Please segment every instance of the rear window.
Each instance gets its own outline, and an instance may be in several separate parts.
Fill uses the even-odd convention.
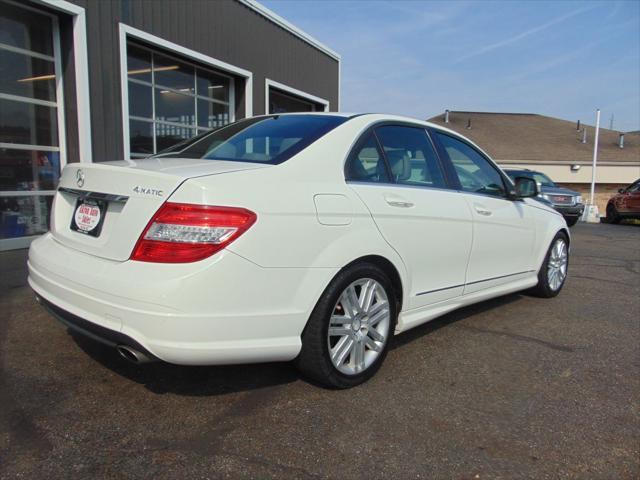
[[[330,131],[346,121],[346,117],[326,115],[275,115],[266,117],[253,118],[239,121],[188,141],[169,150],[159,153],[155,157],[165,157],[192,158],[275,164],[284,162]]]

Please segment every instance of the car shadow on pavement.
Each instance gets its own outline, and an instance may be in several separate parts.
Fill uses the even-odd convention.
[[[120,357],[114,349],[68,330],[75,342],[89,357],[119,375],[143,386],[150,391],[157,394],[170,393],[188,396],[212,396],[245,391],[256,390],[267,387],[289,384],[299,380],[305,380],[290,362],[225,366],[182,366],[161,362],[138,365],[132,364]],[[439,318],[417,327],[394,338],[391,349],[398,348],[432,332],[456,322],[489,310],[498,308],[521,299],[523,295],[516,293],[490,300],[454,311]]]
[[[295,382],[300,378],[298,373],[290,363],[274,363],[226,366],[183,366],[160,362],[137,365],[121,358],[115,349],[69,331],[70,335],[81,349],[94,360],[117,374],[142,385],[150,391],[159,394],[170,393],[188,396],[212,396],[258,389]]]

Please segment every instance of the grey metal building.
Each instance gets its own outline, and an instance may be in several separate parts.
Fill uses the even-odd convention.
[[[144,157],[204,131],[251,115],[290,111],[335,111],[339,109],[340,56],[284,19],[252,0],[0,0],[0,250],[24,247],[35,236],[46,230],[52,196],[62,167],[68,162],[93,162]]]

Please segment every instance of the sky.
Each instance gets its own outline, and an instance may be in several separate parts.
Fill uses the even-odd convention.
[[[613,114],[613,129],[624,131],[640,130],[640,0],[624,1],[510,1],[454,0],[445,2],[421,0],[405,1],[335,0],[261,0],[261,3],[340,54],[342,59],[341,110],[348,112],[378,112],[400,114],[425,119],[449,110],[536,113],[591,124],[595,124],[595,112],[598,107],[602,112],[601,126],[609,128]]]

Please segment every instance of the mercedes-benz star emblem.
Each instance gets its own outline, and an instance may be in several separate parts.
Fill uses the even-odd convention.
[[[76,182],[78,187],[83,187],[83,186],[85,182],[85,175],[82,169],[78,169],[76,173]]]

